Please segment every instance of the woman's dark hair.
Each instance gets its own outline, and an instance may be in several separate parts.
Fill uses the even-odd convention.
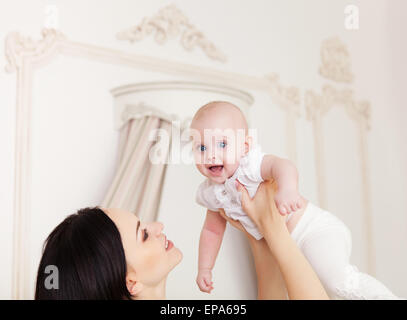
[[[130,299],[131,296],[126,287],[126,260],[120,234],[114,222],[98,207],[81,209],[76,213],[69,216],[53,230],[44,243],[43,253],[38,270],[35,295],[36,300],[50,299],[55,300],[65,300],[78,299],[83,300]],[[56,284],[54,282],[50,287],[50,267],[57,271]]]

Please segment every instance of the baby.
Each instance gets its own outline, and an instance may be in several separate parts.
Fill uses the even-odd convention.
[[[223,208],[228,216],[241,222],[245,229],[256,239],[261,239],[262,236],[251,220],[243,211],[241,207],[240,196],[235,185],[235,179],[239,180],[247,189],[252,198],[255,194],[260,183],[265,180],[275,179],[279,188],[275,196],[276,205],[281,214],[290,216],[294,212],[303,207],[303,199],[298,192],[298,176],[296,168],[290,161],[271,155],[264,155],[261,151],[259,146],[254,146],[252,139],[248,134],[248,123],[239,108],[227,102],[212,102],[200,108],[194,117],[191,124],[195,162],[198,169],[207,179],[200,186],[197,193],[197,202],[208,209],[200,240],[199,257],[199,269],[197,282],[201,290],[209,293],[212,288],[211,273],[224,233],[226,222],[218,213],[219,209]]]
[[[239,108],[228,102],[217,101],[206,104],[197,111],[191,123],[191,133],[196,167],[207,179],[199,186],[196,197],[196,202],[208,209],[200,238],[197,283],[201,291],[209,293],[213,290],[212,272],[227,223],[219,214],[219,209],[223,208],[227,216],[239,221],[249,234],[258,240],[263,237],[251,219],[246,215],[241,206],[241,195],[236,188],[236,179],[245,186],[252,198],[255,194],[259,184],[265,180],[273,180],[277,182],[278,190],[274,198],[277,207],[281,214],[287,215],[287,222],[298,209],[303,209],[298,219],[293,219],[295,227],[291,235],[314,269],[331,298],[348,299],[397,299],[382,283],[368,275],[363,273],[349,263],[351,248],[351,238],[349,230],[337,217],[305,200],[298,192],[298,172],[291,162],[269,154],[264,154],[248,134],[248,124],[243,114]]]

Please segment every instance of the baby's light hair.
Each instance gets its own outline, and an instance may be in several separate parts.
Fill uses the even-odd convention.
[[[212,101],[208,103],[199,108],[197,112],[195,114],[192,120],[191,125],[191,127],[194,122],[194,121],[198,121],[201,117],[205,116],[207,113],[212,111],[216,112],[216,108],[226,107],[238,112],[244,124],[244,129],[247,135],[248,130],[248,126],[246,118],[240,108],[233,104],[229,102],[225,101]]]

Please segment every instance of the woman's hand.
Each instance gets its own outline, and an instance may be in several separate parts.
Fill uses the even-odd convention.
[[[286,230],[285,217],[280,214],[274,202],[274,194],[276,193],[277,187],[275,182],[266,181],[261,183],[253,199],[252,200],[245,187],[236,180],[236,186],[238,191],[242,193],[241,201],[243,209],[256,225],[261,233],[263,234],[266,229],[272,229],[274,234],[277,235],[279,230]],[[223,209],[220,209],[219,214],[234,227],[243,232],[247,236],[249,240],[256,240],[253,236],[249,234],[239,221],[231,218],[226,215]]]
[[[226,215],[223,209],[220,209],[219,214],[229,223],[234,227],[243,232],[249,239],[250,240],[254,240],[255,238],[249,234],[239,221],[231,218]]]
[[[276,193],[277,187],[276,182],[266,181],[261,183],[253,199],[252,200],[245,187],[238,181],[236,183],[238,191],[242,193],[241,201],[243,209],[256,225],[261,233],[265,235],[265,230],[270,228],[274,231],[286,230],[285,217],[280,214],[275,204],[274,195]]]

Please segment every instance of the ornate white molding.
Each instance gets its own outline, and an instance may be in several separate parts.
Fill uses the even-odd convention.
[[[123,117],[130,115],[127,111],[131,110],[131,114],[144,114],[146,110],[154,110],[155,108],[142,102],[135,105],[133,99],[128,96],[134,97],[134,94],[143,93],[143,100],[151,101],[154,95],[162,95],[169,91],[172,92],[176,91],[182,94],[182,92],[196,92],[202,94],[212,93],[218,96],[222,94],[223,98],[234,103],[240,107],[246,116],[248,116],[249,110],[254,102],[253,96],[243,90],[221,85],[191,81],[155,81],[151,82],[134,83],[120,86],[112,89],[111,92],[115,99],[126,96],[128,100],[122,101],[115,106],[115,128],[120,129],[128,119]],[[155,110],[155,113],[161,118],[170,122],[175,120],[184,121],[175,114],[169,114],[166,110]],[[153,96],[145,96],[146,92],[151,92]],[[190,116],[192,121],[192,114]]]
[[[351,68],[351,62],[349,53],[346,47],[338,37],[334,37],[322,41],[320,55],[321,53],[321,65],[319,69],[320,75],[328,79],[332,80],[336,82],[351,83],[354,77]]]
[[[25,37],[16,32],[10,33],[6,38],[5,50],[6,54],[6,58],[8,63],[4,69],[8,72],[14,72],[21,67],[23,59],[27,57],[30,58],[39,58],[50,53],[54,48],[57,42],[65,39],[65,36],[60,32],[53,29],[42,29],[42,39],[35,41],[28,37]]]
[[[280,103],[284,105],[285,107],[292,108],[295,113],[299,116],[300,114],[300,92],[299,88],[294,86],[286,87],[280,84],[279,76],[275,73],[271,73],[266,75],[266,79],[270,82],[270,92],[273,97],[278,98]]]
[[[121,122],[118,127],[118,130],[121,130],[124,125],[131,119],[138,119],[150,116],[154,116],[170,123],[177,121],[181,121],[181,118],[175,114],[167,114],[157,108],[153,107],[142,101],[138,103],[134,104],[127,104],[125,108],[122,112],[119,118]]]
[[[375,254],[372,231],[373,230],[371,212],[370,187],[368,165],[367,131],[370,127],[371,108],[369,101],[355,101],[353,90],[349,89],[339,90],[330,85],[325,85],[322,89],[322,94],[317,94],[310,90],[305,93],[305,105],[308,119],[313,123],[314,142],[315,154],[315,163],[317,170],[317,181],[319,204],[321,207],[326,208],[326,191],[325,160],[322,123],[325,115],[334,107],[344,108],[347,114],[356,124],[358,131],[360,167],[362,186],[363,208],[364,222],[366,226],[366,238],[367,248],[368,270],[371,275],[375,275]]]
[[[286,113],[286,125],[287,149],[287,153],[288,157],[292,162],[297,163],[297,153],[296,130],[296,121],[300,114],[300,92],[299,88],[293,86],[287,87],[280,84],[279,76],[275,73],[271,73],[265,76],[269,83],[270,87],[269,92],[271,96],[275,103],[283,109]]]
[[[30,219],[29,211],[31,190],[31,143],[30,139],[31,133],[31,99],[32,79],[35,65],[37,66],[52,57],[56,51],[58,44],[64,41],[65,37],[57,31],[52,29],[43,29],[41,40],[35,41],[30,38],[22,36],[16,32],[11,33],[6,37],[5,50],[7,64],[5,68],[7,72],[17,72],[16,123],[15,160],[14,212],[13,237],[12,293],[14,298],[30,297],[29,287],[30,279],[28,279],[29,272],[28,267],[30,265],[28,242],[30,231],[29,227]]]
[[[209,58],[223,62],[226,62],[226,56],[215,47],[215,45],[206,38],[203,33],[190,23],[185,15],[173,4],[167,6],[160,10],[159,10],[157,14],[150,18],[144,18],[140,24],[118,33],[117,35],[117,39],[122,40],[127,40],[131,42],[139,41],[152,34],[155,34],[154,38],[157,43],[161,45],[165,44],[168,39],[181,35],[180,43],[185,50],[190,51],[197,47],[201,48]]]
[[[125,85],[112,89],[111,92],[114,97],[118,97],[124,95],[135,92],[145,91],[180,90],[188,90],[216,92],[224,94],[241,100],[241,102],[250,107],[254,102],[253,96],[242,90],[237,89],[222,85],[215,85],[207,83],[187,81],[158,81],[156,82],[150,82],[131,84]]]
[[[322,89],[322,94],[320,95],[308,90],[305,95],[305,103],[307,114],[307,118],[312,121],[319,117],[323,117],[334,105],[343,106],[350,118],[351,118],[359,124],[362,123],[366,125],[366,129],[370,128],[371,107],[369,101],[356,101],[354,97],[354,92],[350,89],[345,89],[339,90],[330,85],[325,85]]]

